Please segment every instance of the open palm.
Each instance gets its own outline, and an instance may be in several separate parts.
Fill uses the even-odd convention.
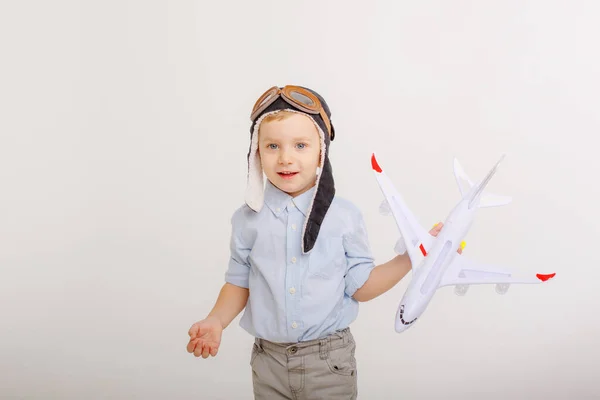
[[[214,357],[217,355],[221,340],[222,332],[223,328],[219,319],[214,317],[209,317],[192,325],[188,333],[189,333],[190,339],[187,346],[187,352],[195,354],[193,356],[206,358],[210,355]]]

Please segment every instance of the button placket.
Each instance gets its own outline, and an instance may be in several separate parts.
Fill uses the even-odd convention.
[[[287,227],[288,245],[287,249],[288,253],[288,267],[287,271],[288,277],[287,282],[288,299],[287,303],[288,307],[288,326],[290,330],[290,334],[299,338],[300,332],[297,331],[304,325],[301,320],[299,300],[300,289],[298,280],[302,278],[302,261],[300,253],[301,248],[300,245],[298,228],[302,222],[303,215],[296,207],[291,200],[286,208],[288,215]]]

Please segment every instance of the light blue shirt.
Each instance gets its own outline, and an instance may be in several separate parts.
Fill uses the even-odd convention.
[[[336,196],[333,201],[322,224],[318,238],[312,250],[307,254],[302,254],[302,233],[307,211],[314,195],[314,187],[294,199],[267,181],[265,189],[265,205],[258,214],[245,205],[236,210],[232,218],[231,257],[225,276],[226,282],[249,289],[249,298],[239,325],[253,336],[276,342],[290,343],[316,339],[345,328],[358,316],[358,302],[350,296],[367,281],[374,264],[363,217],[358,208],[348,201]]]

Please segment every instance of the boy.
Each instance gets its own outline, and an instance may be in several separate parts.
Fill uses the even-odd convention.
[[[355,399],[357,395],[357,370],[354,356],[355,344],[349,326],[358,314],[358,302],[368,301],[389,290],[407,274],[412,265],[406,253],[383,264],[375,267],[361,213],[352,203],[336,196],[332,171],[328,156],[329,146],[335,135],[329,107],[321,96],[312,90],[296,86],[272,87],[257,100],[251,115],[251,142],[248,157],[248,183],[245,202],[232,216],[231,257],[223,286],[214,307],[205,319],[194,324],[189,331],[188,351],[198,357],[216,356],[220,343],[222,331],[245,308],[240,325],[256,338],[250,358],[255,399]],[[435,236],[442,227],[439,223],[430,233]],[[269,179],[263,185],[263,174]]]

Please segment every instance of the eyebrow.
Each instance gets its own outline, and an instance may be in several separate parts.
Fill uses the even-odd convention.
[[[296,140],[301,141],[310,141],[311,139],[310,137],[306,136],[301,136],[303,137],[296,138]]]
[[[282,140],[278,137],[275,137],[264,135],[259,136],[259,141],[267,141],[274,142]],[[311,138],[307,136],[302,136],[298,137],[292,138],[293,141],[303,141],[307,142],[311,141]]]

